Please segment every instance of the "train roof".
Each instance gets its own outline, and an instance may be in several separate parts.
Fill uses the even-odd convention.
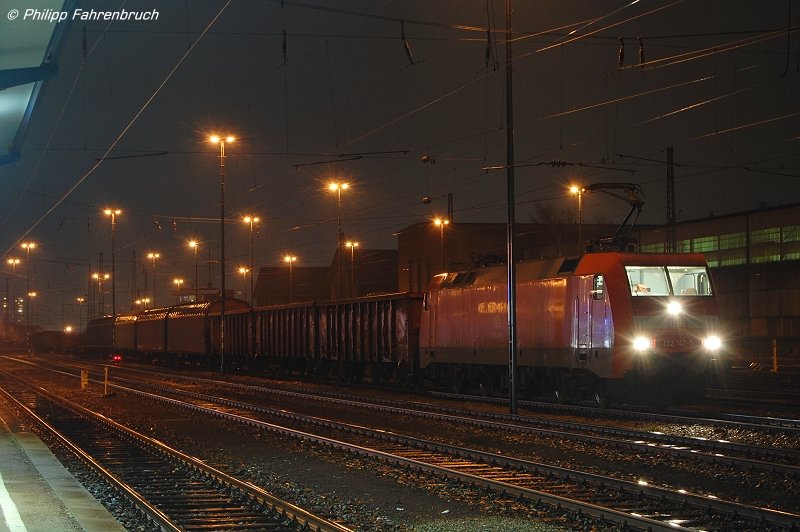
[[[690,266],[707,264],[702,254],[683,254],[619,252],[606,252],[604,253],[589,253],[576,257],[563,257],[516,263],[516,272],[518,281],[527,281],[554,278],[573,274],[584,275],[606,272],[627,265],[683,265]],[[499,265],[459,272],[440,273],[435,276],[430,285],[430,289],[505,285],[507,281],[507,266]]]
[[[219,300],[159,307],[136,312],[119,314],[116,318],[116,323],[122,324],[128,322],[159,320],[164,319],[169,315],[170,317],[183,316],[202,316],[210,314],[218,314],[220,310]],[[242,309],[249,309],[250,305],[245,301],[235,298],[225,298],[225,311],[232,311]],[[112,320],[112,316],[105,316],[91,320],[87,326],[98,326],[105,323],[111,324]]]

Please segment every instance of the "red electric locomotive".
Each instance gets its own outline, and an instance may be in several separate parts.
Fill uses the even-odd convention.
[[[722,347],[717,307],[704,257],[695,254],[590,253],[574,259],[555,259],[517,265],[517,381],[519,388],[537,395],[547,391],[561,400],[587,398],[603,403],[611,399],[659,402],[695,397],[701,390],[710,365]],[[468,272],[437,274],[425,299],[420,332],[420,366],[428,379],[467,390],[499,390],[508,384],[508,323],[506,266],[498,266]]]

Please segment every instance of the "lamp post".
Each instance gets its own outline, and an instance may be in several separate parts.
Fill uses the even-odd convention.
[[[582,200],[582,196],[584,188],[576,185],[572,185],[569,190],[571,194],[577,195],[578,203],[578,254],[581,254],[583,249],[582,234],[583,212]]]
[[[112,288],[112,354],[115,350],[115,332],[116,310],[115,266],[115,241],[116,217],[123,212],[119,209],[107,208],[103,211],[106,216],[110,216],[111,220],[111,234],[112,256],[112,270],[111,274]]]
[[[97,282],[98,290],[98,301],[100,309],[99,317],[103,317],[105,309],[104,300],[104,294],[102,288],[102,282],[110,278],[110,274],[98,273],[94,273],[90,276]]]
[[[350,248],[351,252],[351,268],[350,297],[352,298],[356,297],[356,293],[354,281],[354,254],[355,248],[359,246],[359,242],[349,241],[345,243],[346,247]]]
[[[37,297],[38,293],[34,291],[27,292],[28,310],[28,330],[27,337],[28,349],[31,353],[30,334],[30,307],[32,304],[33,299]]]
[[[284,258],[284,262],[288,263],[289,273],[289,302],[291,303],[293,300],[293,294],[292,273],[292,269],[293,263],[297,261],[298,257],[291,255],[285,255]]]
[[[445,264],[444,241],[444,229],[446,225],[449,225],[450,221],[446,218],[437,218],[433,220],[435,226],[439,227],[440,231],[440,249],[441,265],[442,271],[446,271]]]
[[[17,258],[9,258],[7,261],[8,264],[12,266],[12,277],[11,281],[12,291],[12,299],[10,307],[12,312],[12,322],[14,325],[14,337],[16,340],[16,335],[17,311],[16,296],[15,287],[16,267],[21,261]]]
[[[260,218],[258,217],[248,215],[243,218],[244,222],[249,224],[250,236],[250,270],[251,274],[250,281],[250,303],[253,304],[254,300],[254,281],[252,273],[254,270],[254,224],[260,222]]]
[[[180,291],[184,282],[185,282],[184,279],[180,278],[174,278],[173,280],[173,284],[174,284],[177,291],[177,295],[176,296],[179,301],[180,299]]]
[[[199,290],[198,267],[198,254],[199,242],[195,240],[191,240],[186,244],[194,251],[195,273],[195,278],[194,282],[195,290],[195,302],[199,302]]]
[[[225,278],[226,274],[225,259],[225,219],[224,182],[225,172],[224,168],[225,156],[225,142],[231,143],[236,139],[230,135],[223,137],[215,134],[209,137],[210,142],[219,146],[219,159],[220,195],[221,199],[220,206],[221,258],[220,256],[221,279],[220,302],[220,372],[224,372],[225,336]]]
[[[78,306],[79,321],[78,332],[80,332],[82,328],[82,306],[85,301],[86,301],[86,297],[79,296],[75,298],[78,305]]]
[[[247,274],[251,271],[245,266],[240,266],[237,270],[242,276],[242,283],[243,289],[244,299],[247,300]]]
[[[152,299],[153,307],[156,307],[156,262],[160,257],[160,253],[156,252],[148,252],[147,258],[152,260]]]
[[[337,298],[340,298],[342,294],[342,250],[344,236],[342,232],[341,219],[341,192],[349,188],[349,184],[345,182],[331,182],[328,186],[329,190],[337,193],[337,228],[338,232],[337,243],[338,268],[337,266],[338,289]]]
[[[27,255],[26,270],[26,292],[28,295],[26,302],[26,344],[28,352],[31,352],[30,338],[31,318],[31,314],[30,310],[31,304],[31,289],[30,285],[31,281],[30,272],[30,268],[31,264],[30,255],[31,250],[36,248],[37,244],[34,242],[21,242],[21,247],[26,250]]]

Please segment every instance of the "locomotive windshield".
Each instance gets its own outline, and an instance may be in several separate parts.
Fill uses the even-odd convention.
[[[667,296],[671,295],[684,296],[711,296],[711,288],[707,269],[703,266],[625,266],[626,272],[629,282],[630,289],[633,296]]]

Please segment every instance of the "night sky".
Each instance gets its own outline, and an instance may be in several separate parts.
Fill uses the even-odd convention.
[[[60,73],[43,91],[28,130],[20,161],[0,168],[0,239],[5,258],[24,255],[18,242],[36,240],[34,286],[42,295],[33,308],[35,322],[53,330],[79,319],[75,297],[86,295],[88,273],[99,270],[100,254],[110,272],[111,228],[101,209],[109,205],[124,210],[116,221],[117,312],[130,308],[133,252],[140,259],[155,249],[162,257],[157,264],[159,302],[173,301],[166,294],[174,276],[193,281],[195,260],[185,241],[193,237],[201,241],[200,261],[219,256],[219,189],[218,148],[207,141],[209,133],[233,134],[238,140],[227,146],[226,189],[228,287],[241,289],[237,266],[249,263],[249,232],[241,216],[252,213],[262,219],[255,241],[256,265],[279,265],[285,252],[299,256],[298,265],[329,265],[336,247],[336,198],[325,186],[333,178],[351,183],[342,197],[342,231],[365,248],[395,248],[397,230],[446,213],[448,192],[453,194],[455,223],[506,222],[505,170],[486,172],[483,167],[505,164],[505,18],[503,0],[384,0],[362,1],[173,0],[169,1],[82,1],[81,9],[159,11],[157,22],[73,22],[59,60]],[[664,223],[666,215],[666,147],[674,146],[678,221],[800,201],[800,65],[798,37],[800,1],[514,1],[514,108],[518,222],[531,222],[546,213],[569,223],[576,219],[576,199],[565,190],[569,183],[634,182],[647,193],[641,223]],[[585,195],[585,221],[615,223],[624,218],[629,206],[601,194]],[[136,269],[140,290],[151,267],[147,260]],[[34,3],[3,1],[3,12]],[[572,162],[562,168],[536,164],[553,160]],[[18,268],[17,287],[24,287],[24,268]],[[207,283],[207,268],[201,263],[200,285]]]

